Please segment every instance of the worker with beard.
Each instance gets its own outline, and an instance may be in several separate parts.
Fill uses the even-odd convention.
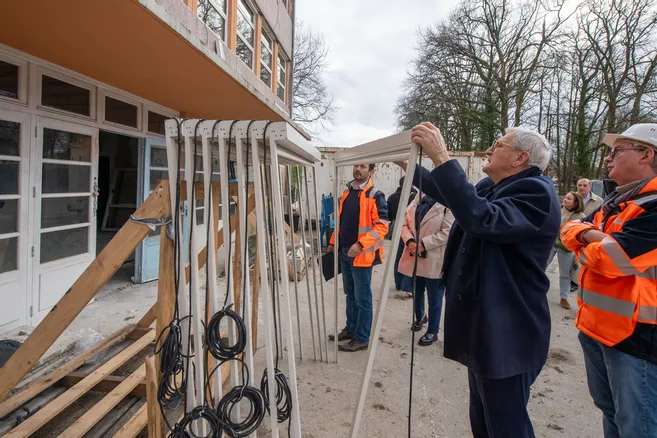
[[[348,341],[337,346],[342,351],[352,352],[368,349],[372,320],[372,294],[371,283],[373,266],[381,263],[383,259],[383,242],[389,226],[385,195],[374,187],[371,180],[374,172],[374,164],[358,164],[353,167],[353,180],[348,185],[341,197],[339,206],[338,243],[339,261],[343,279],[343,288],[346,295],[346,326],[337,336],[338,342]],[[335,231],[330,240],[328,250],[333,252],[335,241]],[[335,340],[335,335],[328,335],[331,341]]]

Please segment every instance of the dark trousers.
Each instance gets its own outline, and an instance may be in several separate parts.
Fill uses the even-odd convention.
[[[540,372],[540,370],[534,372],[526,373],[502,379],[489,379],[468,371],[470,394],[470,422],[474,438],[535,438],[534,431],[527,410],[527,406],[531,386]]]
[[[405,275],[398,272],[398,268],[399,262],[403,254],[405,246],[404,242],[400,238],[398,249],[395,260],[394,269],[394,276],[395,286],[397,290],[407,292],[412,292],[411,277]]]

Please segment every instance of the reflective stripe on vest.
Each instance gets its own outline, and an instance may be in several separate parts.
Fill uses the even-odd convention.
[[[363,251],[363,254],[371,253],[376,251],[378,249],[383,247],[383,242],[377,242],[375,244]]]
[[[633,275],[641,278],[645,278],[653,280],[657,280],[657,267],[652,267],[643,272],[641,272],[635,268],[621,247],[616,241],[609,237],[605,237],[601,242],[601,245],[618,270],[625,276],[629,276]]]
[[[635,303],[626,301],[611,297],[581,288],[578,291],[578,296],[582,302],[605,311],[629,318],[632,318],[636,305]]]
[[[364,227],[359,227],[358,230],[358,234],[360,235],[365,234],[373,229],[373,227],[371,226],[366,226]]]

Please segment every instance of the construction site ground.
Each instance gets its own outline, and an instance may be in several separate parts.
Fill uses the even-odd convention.
[[[583,360],[574,322],[576,307],[574,294],[571,299],[572,310],[564,310],[559,305],[557,259],[547,270],[552,285],[548,297],[552,319],[551,345],[547,363],[532,388],[529,409],[537,437],[588,437],[601,436],[601,415],[589,397]],[[303,437],[348,437],[367,352],[338,353],[338,363],[324,363],[314,358],[310,332],[307,292],[304,279],[298,285],[302,330],[303,360],[297,360],[298,386]],[[405,299],[391,285],[384,322],[381,332],[360,431],[361,437],[398,437],[407,435],[407,423],[411,345],[411,299]],[[429,347],[416,346],[413,397],[413,437],[469,437],[467,370],[461,365],[442,357],[443,325],[442,320],[439,342]],[[106,337],[117,331],[121,326],[136,322],[156,300],[158,282],[136,285],[129,282],[129,265],[123,275],[110,282],[84,310],[49,352],[45,360],[55,361],[80,349],[81,341],[88,341],[90,329]],[[61,414],[41,431],[40,436],[56,436],[91,404],[100,398],[100,394],[91,392],[86,403],[82,400]],[[258,385],[265,366],[263,316],[261,310],[258,346],[255,361],[255,380]],[[331,332],[333,325],[333,283],[325,283],[325,304],[327,329]],[[375,267],[373,276],[374,306],[376,310],[385,265]],[[259,431],[260,437],[270,437],[269,421],[267,416]],[[339,324],[344,324],[344,295],[340,288]],[[142,401],[134,400],[130,408],[124,407],[124,411],[134,412]],[[11,334],[13,338],[24,339],[29,330],[23,328],[21,337],[17,331]],[[288,376],[287,358],[280,362],[280,369]],[[333,360],[333,344],[329,342],[329,358]],[[281,425],[281,436],[287,436],[287,426]],[[111,436],[116,427],[97,436]],[[294,286],[290,281],[291,298],[294,305]],[[296,343],[296,311],[293,306],[295,338]],[[128,414],[116,417],[118,423],[128,418]]]

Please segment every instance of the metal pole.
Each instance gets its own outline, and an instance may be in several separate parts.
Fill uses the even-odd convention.
[[[405,213],[405,208],[399,208],[395,220],[395,225],[393,229],[391,255],[387,260],[385,265],[384,278],[380,291],[380,295],[375,318],[375,323],[370,340],[368,351],[368,358],[363,372],[358,400],[357,407],[354,413],[350,435],[351,438],[357,437],[372,369],[379,337],[380,331],[383,321],[388,295],[388,291],[394,268],[394,255],[398,249],[402,225],[401,224]],[[400,206],[407,205],[413,180],[414,173],[416,169],[415,164],[418,158],[418,145],[412,144],[410,152],[409,163],[399,203]]]
[[[289,224],[291,233],[290,240],[292,250],[294,267],[293,269],[294,285],[296,309],[298,334],[299,351],[301,360],[303,360],[303,353],[301,331],[301,325],[298,294],[297,265],[295,233],[291,192],[292,184],[291,172],[292,166],[288,166],[286,167],[288,179],[288,190]],[[287,256],[286,261],[287,263]]]
[[[326,332],[325,297],[323,283],[323,268],[321,262],[319,264],[320,280],[320,290],[322,309],[322,316],[324,332],[324,340],[326,356],[326,360],[328,363],[328,336]],[[313,179],[315,191],[314,201],[316,217],[317,217],[319,222],[320,214],[320,210],[318,206],[318,186],[316,169],[314,165],[312,168],[313,174]],[[321,238],[319,224],[318,222],[316,229],[316,233],[318,252],[318,257],[321,261]]]
[[[293,352],[287,355],[289,371],[289,383],[292,396],[292,410],[290,420],[292,425],[291,429],[294,437],[301,438],[301,427],[299,413],[299,405],[295,356]],[[285,326],[286,339],[291,350],[293,350],[293,345],[292,332],[293,334],[291,307],[287,267],[287,263],[281,263],[282,278],[281,281],[284,303],[285,323],[280,325]],[[281,194],[280,190],[273,190],[273,196],[275,215],[278,219],[278,236],[280,237],[277,241],[280,254],[285,254],[284,228],[282,222],[283,208]],[[271,155],[271,164],[270,169],[272,181],[277,181],[280,183],[278,158],[276,141],[270,137],[269,139]]]
[[[302,242],[304,253],[305,275],[307,289],[310,327],[313,346],[314,360],[317,361],[317,354],[315,342],[314,323],[313,317],[310,281],[309,276],[309,260],[312,260],[310,255],[307,253],[306,248],[307,247],[304,226],[305,222],[304,205],[305,204],[304,199],[305,192],[301,191],[302,183],[298,172],[297,175],[297,187],[299,194],[299,200]],[[320,357],[321,355],[321,340],[319,340],[320,344]],[[303,168],[297,167],[297,172]]]
[[[315,251],[312,227],[312,222],[309,186],[308,185],[308,176],[306,166],[304,166],[304,181],[306,196],[306,205],[308,213],[308,226],[311,237],[310,241],[312,262],[311,260],[313,279],[312,283],[314,292],[315,302],[315,309],[317,329],[320,351],[320,358],[323,362],[322,343],[322,334],[320,324],[319,299],[317,289],[317,278],[315,264]],[[324,351],[328,354],[326,350]],[[324,333],[325,337],[326,333]]]
[[[257,141],[254,139],[255,145],[252,160],[254,172],[254,184],[256,211],[256,219],[259,231],[256,234],[258,242],[258,246],[261,250],[258,251],[260,276],[260,288],[264,306],[263,312],[264,316],[265,353],[267,368],[268,391],[270,395],[269,400],[269,408],[271,424],[272,438],[278,438],[279,434],[277,418],[276,393],[273,352],[273,342],[272,338],[273,328],[273,323],[272,318],[274,313],[269,292],[269,285],[267,267],[267,245],[265,239],[265,231],[267,227],[265,219],[265,207],[264,192]],[[274,260],[269,260],[270,264]],[[268,147],[265,143],[264,147]],[[273,277],[271,281],[275,281]]]

